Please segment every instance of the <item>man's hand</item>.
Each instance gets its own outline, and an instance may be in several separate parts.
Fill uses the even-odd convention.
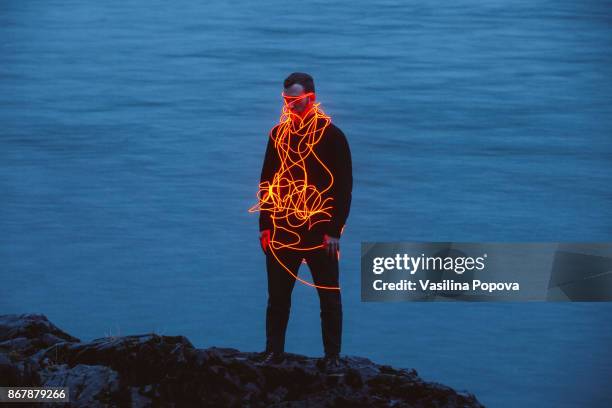
[[[324,236],[324,242],[326,250],[330,257],[331,256],[338,256],[339,246],[339,238],[332,237],[326,234]]]
[[[267,254],[267,250],[270,244],[270,235],[271,231],[268,229],[261,231],[260,236],[260,242],[262,249]]]

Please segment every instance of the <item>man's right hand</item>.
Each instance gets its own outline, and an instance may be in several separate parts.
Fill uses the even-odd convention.
[[[270,244],[270,237],[271,231],[268,229],[261,231],[260,236],[260,243],[263,251],[266,253]]]

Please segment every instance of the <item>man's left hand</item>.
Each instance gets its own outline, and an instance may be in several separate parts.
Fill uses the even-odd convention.
[[[327,253],[331,256],[338,256],[339,246],[339,238],[332,237],[326,234],[324,236],[324,243]]]

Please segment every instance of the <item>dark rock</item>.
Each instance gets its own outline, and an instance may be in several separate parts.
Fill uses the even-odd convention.
[[[101,407],[105,407],[113,401],[113,397],[120,390],[119,375],[115,371],[105,366],[99,365],[88,365],[80,364],[71,368],[65,364],[43,370],[40,374],[41,380],[41,384],[48,387],[69,387],[70,391],[70,400],[73,406]]]
[[[0,315],[0,343],[21,337],[29,340],[31,346],[38,348],[53,340],[54,337],[61,341],[79,342],[79,339],[71,336],[54,325],[42,314],[22,314],[20,315]],[[22,346],[24,351],[27,351],[27,347]]]
[[[365,358],[348,355],[342,359],[345,369],[343,375],[325,375],[319,359],[288,353],[284,364],[265,366],[257,365],[259,353],[244,352],[229,348],[196,349],[184,336],[163,336],[151,334],[101,338],[86,342],[82,342],[57,328],[42,315],[0,315],[0,376],[5,384],[27,386],[70,386],[70,406],[77,407],[138,407],[161,406],[192,407],[318,407],[482,407],[473,395],[459,392],[442,385],[423,381],[414,370],[397,369],[387,365],[378,365]]]

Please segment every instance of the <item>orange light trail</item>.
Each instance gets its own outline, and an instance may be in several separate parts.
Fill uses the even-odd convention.
[[[323,197],[332,187],[334,180],[333,174],[314,151],[314,147],[318,144],[331,120],[320,107],[320,103],[313,103],[311,107],[302,117],[291,111],[290,105],[315,94],[311,92],[298,96],[283,95],[284,104],[276,134],[270,133],[280,160],[280,164],[271,181],[264,181],[259,184],[258,203],[249,209],[249,212],[266,211],[270,213],[273,226],[269,246],[269,250],[282,267],[297,280],[306,285],[320,289],[339,290],[340,286],[329,286],[317,285],[300,278],[295,274],[280,260],[275,251],[285,248],[300,251],[307,251],[325,247],[325,243],[309,247],[300,246],[301,236],[293,230],[307,225],[308,231],[317,223],[331,221],[332,197]],[[308,158],[313,159],[323,167],[325,173],[329,175],[329,182],[320,190],[314,184],[310,184],[306,164]],[[291,236],[290,242],[282,242],[276,239],[276,234],[280,229]],[[339,260],[339,250],[336,255]]]

